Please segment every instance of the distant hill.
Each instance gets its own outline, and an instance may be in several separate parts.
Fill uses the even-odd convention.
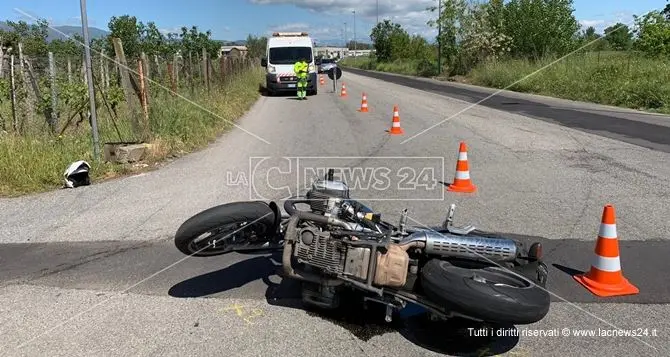
[[[58,39],[65,40],[68,36],[72,36],[76,34],[82,35],[82,26],[56,26],[52,29],[48,29],[48,34],[47,41],[52,41]],[[91,39],[101,38],[109,35],[109,32],[95,27],[89,27],[89,35]],[[234,46],[244,46],[248,42],[245,40],[237,40],[233,41],[223,40],[219,40],[223,45]],[[0,21],[0,30],[8,31],[12,29],[4,21]]]
[[[59,31],[49,30],[48,42],[57,39],[67,39],[67,37],[63,35],[71,36],[75,34],[83,35],[81,26],[57,26],[53,28]],[[109,32],[101,29],[89,26],[89,35],[91,39],[95,39],[105,37],[109,34]],[[62,34],[57,31],[64,33]]]
[[[51,41],[56,39],[60,39],[62,40],[67,39],[67,36],[72,36],[76,34],[82,35],[82,26],[55,26],[53,29],[49,28],[48,33],[47,41]],[[91,39],[94,39],[107,36],[110,32],[97,28],[93,27],[89,27],[89,35]],[[0,21],[0,30],[8,31],[12,29],[4,21]]]

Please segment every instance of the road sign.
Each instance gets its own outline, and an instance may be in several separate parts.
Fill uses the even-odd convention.
[[[328,72],[328,77],[332,80],[336,79],[340,79],[342,75],[342,72],[340,68],[338,67],[332,67]]]

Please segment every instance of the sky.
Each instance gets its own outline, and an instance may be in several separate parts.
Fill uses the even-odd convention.
[[[369,33],[379,17],[380,21],[388,19],[401,24],[412,34],[417,34],[433,39],[437,32],[426,24],[434,15],[424,9],[437,4],[437,0],[212,0],[86,0],[89,26],[106,30],[110,17],[127,14],[135,16],[143,22],[153,21],[164,32],[175,31],[184,26],[196,25],[202,30],[212,30],[214,40],[243,40],[249,35],[267,35],[275,31],[306,31],[318,41],[334,41],[355,40],[362,42],[370,42]],[[575,17],[586,27],[594,26],[598,32],[617,22],[632,24],[634,14],[639,15],[651,10],[664,8],[668,0],[574,0]],[[0,5],[0,19],[32,21],[36,18],[46,18],[52,26],[67,25],[81,25],[80,0],[1,0]]]

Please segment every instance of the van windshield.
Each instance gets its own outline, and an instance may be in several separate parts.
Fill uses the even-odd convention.
[[[270,48],[269,57],[269,63],[276,64],[293,64],[299,60],[299,59],[304,58],[308,63],[312,61],[312,47],[277,47],[275,48]]]

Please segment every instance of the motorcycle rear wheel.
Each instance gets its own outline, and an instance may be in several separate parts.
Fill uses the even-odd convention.
[[[425,295],[433,301],[448,309],[457,311],[471,317],[493,323],[530,324],[541,320],[548,313],[550,304],[550,297],[547,291],[527,278],[503,268],[491,266],[472,269],[460,267],[439,259],[433,259],[425,264],[421,272],[421,282]]]
[[[199,213],[186,220],[178,229],[174,239],[177,249],[184,254],[194,256],[204,257],[220,255],[231,252],[235,246],[266,241],[268,236],[273,234],[275,223],[275,213],[265,202],[234,202],[213,207]]]

